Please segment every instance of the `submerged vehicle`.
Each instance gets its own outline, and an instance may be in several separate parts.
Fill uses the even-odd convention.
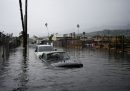
[[[50,51],[48,52],[53,51],[55,50],[53,46],[51,45],[36,45],[35,53],[37,57],[38,57],[44,53],[45,52],[47,52]]]
[[[52,51],[50,52],[45,52],[39,57],[42,61],[47,63],[52,66],[57,67],[61,67],[74,68],[78,68],[83,67],[83,65],[79,60],[75,60],[71,59],[69,55],[64,51]]]

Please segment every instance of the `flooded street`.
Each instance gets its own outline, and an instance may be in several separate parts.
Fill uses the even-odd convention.
[[[35,57],[34,50],[36,50],[32,47],[29,47],[28,52],[26,57],[22,47],[17,47],[19,48],[13,49],[11,50],[8,57],[7,57],[5,61],[3,58],[0,58],[0,91],[130,91],[130,54],[123,54],[125,55],[119,54],[110,54],[107,52],[102,51],[98,50],[86,50],[88,49],[81,50],[75,53],[75,51],[73,50],[68,50],[68,52],[72,57],[76,55],[81,62],[85,65],[81,68],[72,68],[74,69],[68,68],[70,69],[62,68],[56,68],[50,67],[40,60]],[[1,56],[3,54],[1,53],[0,53]]]

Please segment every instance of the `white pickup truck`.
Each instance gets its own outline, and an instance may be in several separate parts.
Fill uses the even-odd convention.
[[[55,49],[54,48],[52,45],[36,45],[35,53],[37,57],[38,57],[44,53],[44,52],[55,51],[57,50]]]

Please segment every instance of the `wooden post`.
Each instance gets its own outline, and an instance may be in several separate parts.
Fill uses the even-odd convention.
[[[28,4],[27,0],[25,0],[25,15],[23,20],[23,17],[22,4],[21,0],[19,0],[20,11],[21,15],[21,19],[23,31],[23,35],[22,33],[23,37],[23,47],[26,48],[27,46],[27,2]]]
[[[115,47],[117,53],[117,38],[118,38],[116,34],[116,40]]]
[[[24,31],[24,26],[23,13],[22,8],[22,4],[21,0],[19,0],[19,4],[20,8],[21,19],[23,31]]]
[[[27,0],[25,0],[25,10],[24,23],[24,28],[23,37],[24,35],[23,41],[24,39],[23,44],[24,48],[27,48],[27,2],[28,4]]]
[[[124,52],[124,35],[122,35],[122,52]]]

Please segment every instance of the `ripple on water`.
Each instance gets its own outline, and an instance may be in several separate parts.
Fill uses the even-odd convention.
[[[83,68],[69,69],[53,67],[49,67],[43,62],[35,57],[33,48],[29,48],[29,51],[28,56],[30,57],[24,57],[23,54],[23,50],[22,48],[18,48],[16,49],[10,53],[9,59],[5,61],[0,61],[0,91],[87,91],[126,91],[130,90],[129,85],[130,87],[130,64],[129,57],[125,56],[124,57],[126,58],[122,58],[122,56],[115,57],[114,55],[109,56],[108,53],[105,53],[101,51],[85,50],[80,51],[79,56],[79,60],[84,64]],[[75,51],[71,51],[68,52],[73,56],[75,56]]]

